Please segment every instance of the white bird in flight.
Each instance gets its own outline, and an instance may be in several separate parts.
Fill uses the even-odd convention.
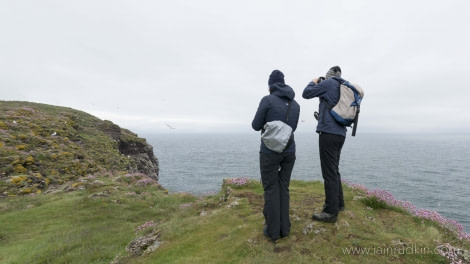
[[[176,129],[170,125],[166,123],[166,126],[171,129]]]

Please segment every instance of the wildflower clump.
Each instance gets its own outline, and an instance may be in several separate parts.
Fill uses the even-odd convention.
[[[401,208],[422,220],[429,220],[439,224],[444,228],[449,230],[455,233],[460,240],[464,239],[470,241],[470,235],[464,232],[464,228],[463,225],[454,220],[446,218],[437,212],[432,210],[416,208],[411,202],[407,201],[403,201],[395,199],[393,195],[389,192],[384,190],[368,190],[364,187],[359,187],[346,181],[344,181],[348,186],[352,186],[351,188],[358,190],[360,189],[366,196],[364,200],[366,204],[372,208],[376,209],[381,208],[386,208],[390,206],[395,207]]]
[[[437,212],[432,210],[416,208],[411,202],[406,201],[396,200],[391,193],[383,190],[374,190],[372,191],[368,191],[367,194],[368,197],[374,197],[378,200],[388,205],[398,207],[403,209],[409,212],[420,219],[425,220],[429,220],[435,222],[439,224],[443,227],[455,233],[460,240],[465,239],[470,241],[470,235],[464,232],[463,225],[454,220],[446,218]]]
[[[153,185],[158,185],[158,181],[150,177],[145,174],[138,172],[140,173],[128,173],[126,174],[122,177],[117,178],[116,181],[124,182],[128,184],[134,184],[138,186],[143,187]]]
[[[436,247],[437,252],[451,261],[450,263],[453,264],[459,264],[470,263],[470,254],[465,250],[455,247],[454,247],[448,243],[446,243]]]
[[[448,219],[444,217],[440,214],[432,210],[416,208],[411,202],[398,200],[389,192],[384,190],[369,190],[362,185],[354,184],[347,181],[342,181],[347,185],[357,192],[366,197],[363,200],[368,207],[366,208],[375,209],[393,207],[403,209],[422,221],[427,220],[440,224],[442,228],[444,228],[452,232],[461,240],[465,240],[470,241],[470,235],[464,232],[463,225],[454,220]],[[467,257],[468,253],[447,243],[439,245],[436,249],[441,253],[439,254],[450,260],[452,264],[467,263]]]
[[[191,206],[194,204],[191,202],[187,203],[181,204],[179,206],[180,209],[192,207]]]
[[[343,180],[343,183],[347,184],[352,190],[354,192],[359,194],[363,194],[367,193],[368,190],[364,185],[360,184],[356,184],[346,180]]]
[[[149,177],[144,177],[146,178],[139,179],[136,183],[136,185],[140,186],[144,187],[142,186],[152,185],[157,183],[157,181]]]
[[[251,180],[246,177],[241,177],[239,178],[234,178],[224,179],[224,183],[228,185],[233,185],[239,187],[246,186],[250,184]]]
[[[458,221],[446,218],[440,214],[434,211],[425,209],[417,209],[411,212],[416,216],[421,219],[425,219],[433,221],[440,224],[442,227],[447,229],[453,232],[457,235],[460,240],[464,239],[470,241],[470,234],[464,232],[464,228],[463,225],[458,222]]]

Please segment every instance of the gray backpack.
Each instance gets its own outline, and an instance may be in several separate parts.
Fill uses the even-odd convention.
[[[279,120],[267,122],[264,126],[261,138],[264,143],[269,149],[278,153],[282,153],[293,141],[293,133],[292,129],[288,124],[284,122]],[[290,100],[288,103],[288,108],[286,114],[286,122],[288,121],[288,115],[290,110],[291,102]]]
[[[364,96],[364,92],[361,87],[355,84],[353,85],[347,81],[334,77],[332,77],[336,80],[340,82],[340,96],[339,100],[336,105],[332,106],[330,109],[330,113],[337,122],[342,125],[351,127],[353,123],[354,125],[352,136],[355,136],[358,121],[358,117],[360,110],[360,105],[362,100]]]

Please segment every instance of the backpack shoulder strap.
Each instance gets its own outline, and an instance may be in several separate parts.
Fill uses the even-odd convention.
[[[286,120],[286,124],[287,123],[290,110],[292,102],[292,100],[288,101],[288,106],[285,119]]]
[[[284,149],[288,149],[292,143],[294,139],[294,134],[292,130],[289,140]],[[288,103],[288,108],[286,114],[286,123],[288,126],[288,117],[290,110],[292,102],[292,100],[289,100]]]
[[[344,84],[346,81],[347,83],[347,81],[341,78],[334,76],[335,77],[331,77],[331,78],[336,80],[337,81],[341,84]]]

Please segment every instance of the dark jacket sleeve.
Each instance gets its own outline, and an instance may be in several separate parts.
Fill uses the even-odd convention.
[[[339,98],[338,91],[337,87],[339,86],[339,82],[335,79],[331,78],[320,83],[316,85],[312,82],[309,83],[304,90],[302,96],[305,99],[309,99],[317,97],[326,101],[330,105],[335,105]]]
[[[267,96],[266,96],[262,98],[260,102],[254,118],[252,122],[252,128],[256,131],[260,131],[262,128],[263,130],[264,124],[267,122],[265,121],[266,113],[269,108],[269,101]]]
[[[312,82],[310,82],[306,87],[303,92],[302,97],[305,99],[310,99],[315,97],[319,97],[326,93],[326,87],[320,84],[316,85]]]

